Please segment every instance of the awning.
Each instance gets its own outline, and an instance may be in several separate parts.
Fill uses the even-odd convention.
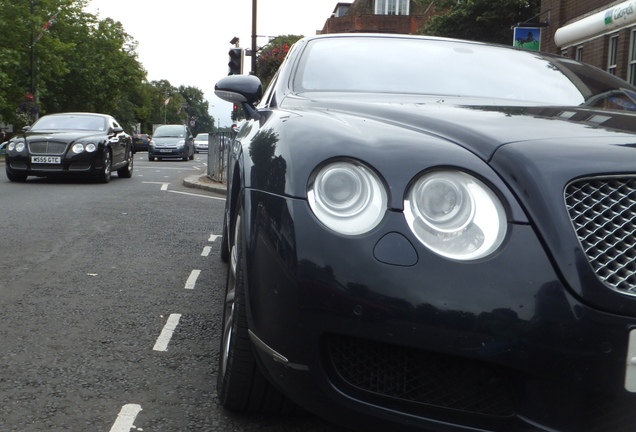
[[[618,4],[606,10],[587,17],[560,28],[556,31],[554,39],[557,46],[560,47],[568,46],[587,39],[614,31],[632,24],[636,24],[636,1],[632,0]]]

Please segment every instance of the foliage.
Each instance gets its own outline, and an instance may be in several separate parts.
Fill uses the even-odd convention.
[[[424,28],[419,33],[429,35],[449,37],[511,45],[513,38],[512,26],[519,22],[523,22],[533,19],[540,13],[540,0],[441,0],[436,3],[436,8],[444,12],[432,17]]]
[[[166,80],[150,84],[136,53],[137,42],[126,32],[121,23],[108,18],[102,19],[83,11],[88,0],[0,0],[3,18],[0,22],[0,99],[0,121],[13,125],[18,128],[31,123],[37,115],[57,112],[80,111],[110,113],[131,133],[137,131],[137,125],[141,125],[141,132],[151,133],[153,124],[167,121],[183,123],[195,120],[194,130],[212,131],[215,123],[207,111],[209,107],[200,90],[192,87],[173,88]],[[172,96],[169,105],[163,105],[168,93]],[[56,20],[50,19],[57,13]]]
[[[209,133],[213,131],[214,124],[213,120],[209,114],[208,108],[209,108],[208,102],[204,100],[202,91],[198,88],[181,86],[179,89],[179,93],[183,96],[186,104],[185,111],[187,115],[187,119],[194,136],[201,132],[205,132]]]
[[[285,58],[291,46],[297,41],[302,38],[302,36],[290,35],[278,36],[265,45],[258,51],[256,61],[256,74],[262,81],[264,88],[268,86],[280,66]]]

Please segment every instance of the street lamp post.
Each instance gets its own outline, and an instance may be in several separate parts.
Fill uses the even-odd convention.
[[[35,48],[34,50],[35,44],[35,36],[34,31],[33,24],[31,24],[30,45],[30,93],[35,95]],[[35,16],[34,15],[34,8],[35,2],[32,0],[30,3],[30,9],[31,17]]]
[[[251,58],[251,74],[254,75],[256,74],[256,64],[257,42],[257,0],[252,0],[252,35]]]

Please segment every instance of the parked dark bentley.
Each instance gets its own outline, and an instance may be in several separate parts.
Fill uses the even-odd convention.
[[[562,57],[473,42],[412,36],[356,34],[307,37],[294,45],[265,93],[256,76],[228,76],[216,83],[216,95],[242,106],[247,118],[234,141],[228,162],[228,191],[221,257],[229,262],[218,380],[218,398],[224,407],[238,411],[281,412],[298,405],[343,425],[362,430],[628,432],[636,425],[636,87],[603,71]]]
[[[133,151],[130,137],[112,116],[103,114],[85,113],[62,113],[43,116],[30,127],[25,127],[23,134],[16,136],[9,141],[6,158],[6,172],[8,180],[23,182],[30,176],[46,177],[61,176],[77,176],[92,177],[103,183],[110,181],[112,171],[117,171],[118,177],[131,178],[133,170]]]

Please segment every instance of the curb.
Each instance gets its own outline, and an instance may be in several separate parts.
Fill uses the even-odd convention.
[[[183,185],[187,187],[205,190],[219,194],[226,195],[227,187],[225,183],[220,183],[215,181],[211,179],[206,175],[196,175],[184,178]]]

